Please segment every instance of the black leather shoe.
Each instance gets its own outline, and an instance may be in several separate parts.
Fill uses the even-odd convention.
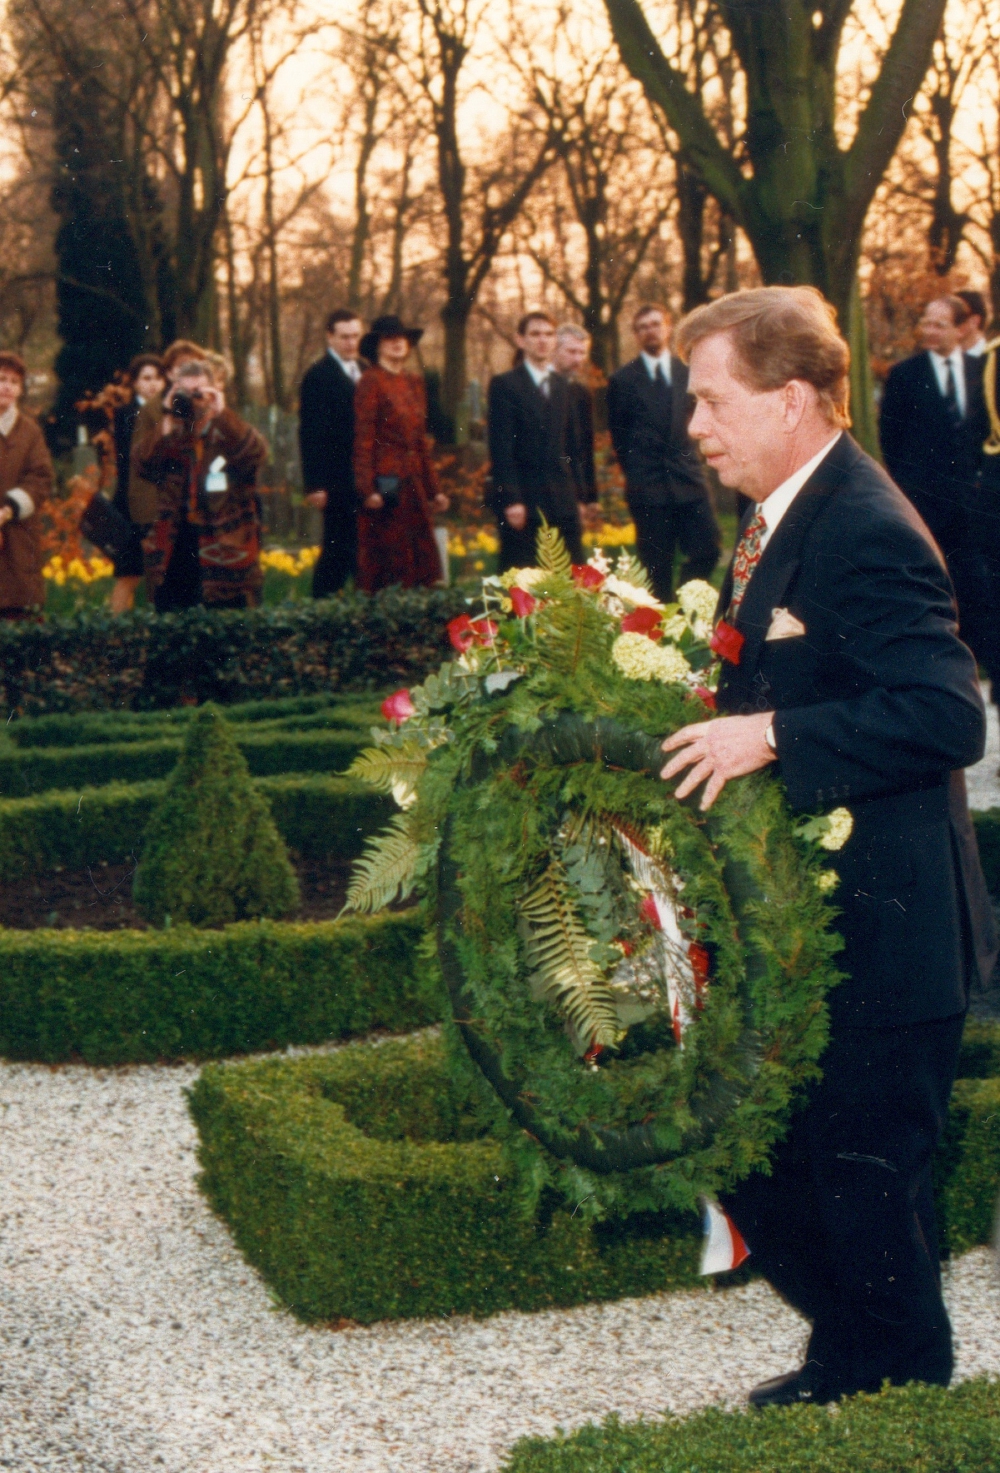
[[[838,1399],[839,1393],[822,1380],[815,1367],[808,1363],[800,1369],[761,1383],[749,1393],[748,1401],[751,1407],[759,1409],[770,1406],[786,1406],[800,1404],[810,1404],[823,1405]]]

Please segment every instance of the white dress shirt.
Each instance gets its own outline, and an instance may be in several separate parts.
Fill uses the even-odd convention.
[[[553,370],[551,365],[547,365],[541,369],[536,368],[532,363],[525,358],[524,365],[535,384],[544,393],[548,393],[547,383]]]
[[[765,547],[798,493],[841,437],[843,431],[837,431],[822,449],[781,484],[762,502],[757,504],[756,511],[762,515],[766,525],[761,540],[761,550]]]
[[[962,416],[965,416],[967,404],[963,354],[961,349],[957,348],[949,355],[943,356],[929,350],[929,355],[942,397],[946,392],[947,365],[951,363],[955,385],[957,402]]]
[[[359,381],[361,376],[361,369],[357,359],[345,360],[338,354],[332,348],[328,347],[329,354],[333,358],[343,371],[356,385]]]
[[[671,384],[671,356],[669,350],[656,357],[642,351],[641,356],[651,379],[655,381],[657,368],[661,370],[665,382],[669,385]]]
[[[980,357],[984,355],[988,346],[986,337],[981,335],[977,341],[970,347],[965,350],[970,356],[976,357]]]

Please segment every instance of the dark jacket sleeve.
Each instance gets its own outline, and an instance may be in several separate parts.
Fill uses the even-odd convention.
[[[780,711],[773,721],[780,767],[793,806],[800,809],[879,796],[940,781],[943,775],[979,761],[985,746],[985,714],[972,654],[958,638],[950,583],[930,544],[917,528],[896,519],[868,522],[852,536],[845,519],[826,533],[825,551],[815,553],[812,603],[820,624],[825,616],[828,641],[838,670],[837,688],[857,694]]]
[[[626,468],[629,425],[626,404],[626,389],[621,379],[621,375],[617,373],[610,378],[607,388],[607,403],[608,425],[615,454],[624,474]]]
[[[911,408],[906,383],[907,376],[905,366],[901,364],[890,370],[885,383],[879,416],[879,439],[883,457],[887,470],[896,482],[905,489],[907,456],[908,423],[911,419]]]
[[[599,500],[596,479],[594,441],[594,419],[592,394],[583,386],[575,384],[573,395],[572,441],[571,454],[578,491],[579,500],[585,503],[593,503]]]
[[[520,486],[514,450],[517,427],[517,413],[508,384],[504,382],[504,376],[497,376],[490,383],[488,399],[488,439],[493,481],[493,501],[496,506],[506,507],[526,500]]]
[[[324,437],[322,432],[324,412],[329,412],[321,375],[314,367],[305,372],[300,391],[299,434],[300,454],[304,492],[309,493],[318,489],[329,489],[326,484],[327,468],[327,458],[324,454]]]

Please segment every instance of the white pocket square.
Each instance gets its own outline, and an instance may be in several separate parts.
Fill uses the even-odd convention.
[[[807,632],[805,625],[786,608],[773,608],[772,613],[772,620],[765,637],[766,641],[779,640],[803,635]]]

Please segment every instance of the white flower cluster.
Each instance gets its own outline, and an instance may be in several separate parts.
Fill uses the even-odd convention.
[[[718,591],[705,580],[695,579],[687,582],[678,590],[677,601],[692,631],[698,639],[708,640],[712,634],[718,598]]]
[[[601,590],[602,594],[609,595],[634,608],[641,607],[648,607],[661,612],[665,606],[645,588],[628,582],[614,574],[608,574]],[[617,608],[610,611],[617,613]]]
[[[630,632],[619,635],[612,645],[611,656],[614,663],[627,678],[646,681],[659,680],[666,684],[684,683],[691,674],[690,666],[682,653],[675,646],[658,644],[643,634]]]
[[[851,811],[844,807],[840,807],[831,811],[826,817],[827,830],[819,839],[820,847],[830,851],[837,851],[841,849],[850,837],[853,830],[854,823]]]

